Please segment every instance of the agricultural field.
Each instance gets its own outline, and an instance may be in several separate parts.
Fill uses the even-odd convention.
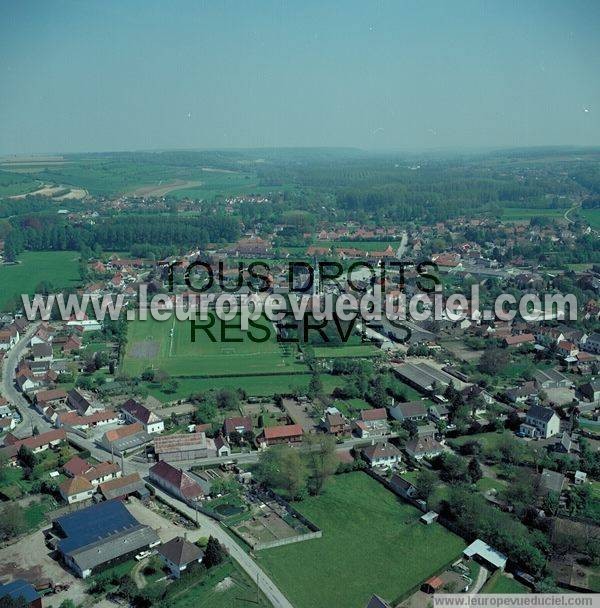
[[[0,283],[3,287],[0,293],[0,310],[6,310],[14,299],[22,294],[33,295],[38,285],[44,281],[51,283],[56,290],[71,289],[77,287],[80,281],[79,268],[79,256],[77,252],[71,251],[53,251],[51,252],[23,252],[19,257],[19,263],[12,265],[0,265]]]
[[[591,226],[596,230],[600,230],[600,208],[596,208],[594,209],[581,209],[580,213]]]
[[[264,330],[253,330],[244,333],[239,327],[239,320],[225,323],[217,319],[211,331],[215,341],[204,331],[196,331],[196,341],[192,341],[190,322],[182,322],[175,319],[163,322],[150,319],[144,321],[137,320],[130,324],[128,332],[128,344],[123,363],[123,372],[134,377],[149,368],[162,371],[176,377],[205,377],[265,374],[284,374],[307,371],[306,365],[297,361],[293,352],[284,350],[277,341],[274,329],[266,320],[260,322]],[[261,339],[268,334],[268,339],[261,343],[252,341],[251,335]]]
[[[567,208],[537,208],[515,207],[504,207],[502,211],[501,220],[506,221],[520,221],[529,220],[535,217],[558,218],[563,216]]]
[[[389,246],[395,249],[399,246],[399,241],[388,240],[376,241],[357,241],[350,240],[346,241],[317,241],[317,246],[322,247],[330,247],[334,249],[358,249],[366,252],[383,251]]]
[[[397,497],[365,474],[357,472],[337,476],[332,479],[321,496],[307,498],[295,507],[324,531],[321,538],[258,552],[256,556],[260,565],[267,570],[296,608],[313,608],[317,606],[343,606],[347,608],[364,608],[372,594],[376,593],[392,603],[401,595],[459,556],[466,543],[437,523],[427,527],[419,522],[420,512]]]

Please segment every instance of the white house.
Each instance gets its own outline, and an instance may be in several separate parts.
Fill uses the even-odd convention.
[[[367,447],[362,450],[362,456],[372,467],[391,468],[401,461],[401,452],[393,445],[386,442],[385,443],[377,442]]]
[[[560,420],[553,409],[537,405],[530,407],[526,414],[525,422],[520,425],[520,433],[525,436],[535,438],[539,437],[545,439],[557,435],[560,430]]]
[[[158,547],[157,552],[163,562],[174,577],[179,578],[182,572],[192,565],[197,563],[201,563],[205,553],[196,545],[181,537],[176,537]]]
[[[75,477],[67,479],[61,483],[59,487],[60,493],[63,499],[70,504],[72,504],[84,500],[91,499],[95,491],[93,486],[88,480],[81,476],[75,476]]]
[[[164,422],[160,417],[140,403],[133,399],[129,399],[120,408],[124,415],[126,420],[130,423],[140,422],[144,427],[145,431],[149,434],[156,434],[164,431]]]

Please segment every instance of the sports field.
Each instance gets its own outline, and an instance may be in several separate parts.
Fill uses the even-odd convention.
[[[176,377],[206,377],[260,374],[287,374],[292,371],[303,371],[307,369],[305,364],[296,361],[294,351],[285,352],[277,341],[274,328],[266,319],[258,322],[263,329],[254,329],[244,332],[239,327],[239,319],[225,323],[217,319],[209,334],[200,330],[196,331],[195,341],[192,341],[191,323],[173,319],[163,322],[149,320],[131,322],[128,331],[128,343],[123,363],[123,372],[134,377],[149,368],[160,370]],[[262,339],[267,335],[268,339],[262,342],[253,341],[252,337]]]
[[[257,561],[272,577],[296,608],[314,608],[318,606],[342,606],[346,608],[365,608],[372,594],[378,594],[393,605],[399,596],[435,573],[442,567],[459,556],[465,545],[464,541],[437,523],[427,526],[419,522],[420,511],[405,503],[364,473],[357,472],[335,476],[326,487],[325,492],[320,497],[310,497],[294,505],[298,510],[321,528],[323,532],[322,538],[256,552]]]

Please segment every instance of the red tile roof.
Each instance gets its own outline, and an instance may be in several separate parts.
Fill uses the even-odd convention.
[[[296,424],[291,425],[267,427],[263,430],[263,434],[266,439],[275,439],[292,437],[301,436],[303,432],[302,427]]]

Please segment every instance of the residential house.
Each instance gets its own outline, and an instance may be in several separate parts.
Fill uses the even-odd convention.
[[[504,346],[509,347],[515,347],[520,346],[524,344],[535,344],[535,336],[530,333],[524,333],[522,334],[506,336],[503,340]]]
[[[55,422],[55,426],[59,427],[63,426],[83,430],[100,426],[106,424],[114,423],[118,422],[119,418],[118,414],[112,410],[99,410],[88,416],[80,416],[77,412],[71,411],[58,414]]]
[[[0,329],[0,350],[9,351],[19,340],[20,336],[17,327],[13,322],[11,324]]]
[[[89,471],[92,467],[92,465],[83,459],[78,456],[73,456],[70,460],[65,463],[62,467],[63,472],[70,477],[82,476]]]
[[[149,469],[149,477],[150,481],[167,492],[188,503],[194,503],[204,498],[204,492],[198,483],[186,472],[173,466],[165,461],[160,461]]]
[[[98,405],[93,405],[88,396],[77,389],[71,389],[67,394],[67,406],[77,411],[82,416],[88,416],[104,408]]]
[[[417,422],[427,419],[428,413],[425,402],[418,400],[414,401],[406,402],[399,402],[389,408],[390,415],[395,419],[402,422],[406,420]]]
[[[418,436],[408,440],[404,448],[407,454],[416,460],[420,460],[424,458],[433,458],[441,454],[444,450],[443,446],[430,435],[424,435],[422,436]]]
[[[593,354],[600,355],[600,332],[593,332],[587,339],[584,346],[584,350],[588,352]]]
[[[43,342],[44,343],[38,343],[33,345],[31,349],[31,356],[34,362],[46,361],[51,362],[53,359],[53,350],[51,344]]]
[[[124,415],[126,420],[132,423],[137,422],[141,423],[148,434],[154,434],[164,432],[164,421],[157,415],[142,404],[133,399],[129,399],[120,408]]]
[[[85,500],[91,500],[94,493],[94,487],[88,480],[80,476],[77,476],[64,480],[59,486],[59,490],[62,497],[67,503],[71,504]]]
[[[448,423],[450,412],[449,408],[443,404],[433,404],[429,406],[428,411],[429,417],[435,422],[443,421]]]
[[[207,438],[209,454],[213,453],[218,457],[226,457],[231,455],[231,448],[229,444],[225,438],[221,435],[217,435],[214,439]]]
[[[533,381],[523,382],[520,386],[508,388],[504,392],[505,396],[510,403],[517,404],[521,404],[536,398],[538,394],[538,389]]]
[[[563,358],[576,357],[579,352],[579,350],[577,346],[571,342],[566,340],[558,342],[556,353]]]
[[[204,556],[203,549],[181,537],[175,537],[158,548],[157,553],[170,572],[175,578],[179,578],[186,569],[194,564],[201,563]]]
[[[325,432],[331,435],[338,436],[349,434],[351,430],[351,427],[349,422],[337,409],[336,412],[329,412],[325,414],[322,425]]]
[[[589,381],[579,386],[577,390],[577,394],[583,399],[592,403],[600,402],[600,378],[593,378]]]
[[[51,389],[49,390],[44,390],[38,391],[35,395],[35,402],[42,402],[46,405],[49,405],[54,407],[63,405],[66,403],[67,395],[62,389]]]
[[[386,442],[377,442],[362,449],[361,453],[363,458],[371,467],[388,468],[394,467],[396,465],[401,461],[401,453],[393,444]]]
[[[238,417],[225,418],[223,425],[223,430],[225,437],[229,440],[232,433],[237,433],[241,435],[252,432],[253,426],[251,417],[247,416],[238,416]]]
[[[288,425],[268,427],[264,428],[262,432],[257,439],[260,446],[264,448],[269,446],[281,444],[296,444],[302,442],[303,431],[301,426],[297,424]]]
[[[82,476],[94,486],[94,487],[102,483],[121,477],[122,473],[120,466],[115,463],[104,461],[92,467],[86,472]]]
[[[354,425],[360,437],[368,437],[374,435],[381,435],[389,433],[389,424],[387,416],[387,412],[385,408],[377,408],[371,409],[361,410],[359,420]]]
[[[520,434],[529,437],[547,439],[558,434],[560,430],[560,419],[553,409],[538,405],[532,405],[526,413],[525,422],[521,424],[519,430]]]
[[[6,446],[14,446],[18,450],[23,445],[35,453],[43,452],[50,448],[54,448],[60,445],[61,442],[66,440],[66,432],[62,429],[57,429],[29,437],[25,439],[19,439],[10,434],[5,437],[4,441]]]

